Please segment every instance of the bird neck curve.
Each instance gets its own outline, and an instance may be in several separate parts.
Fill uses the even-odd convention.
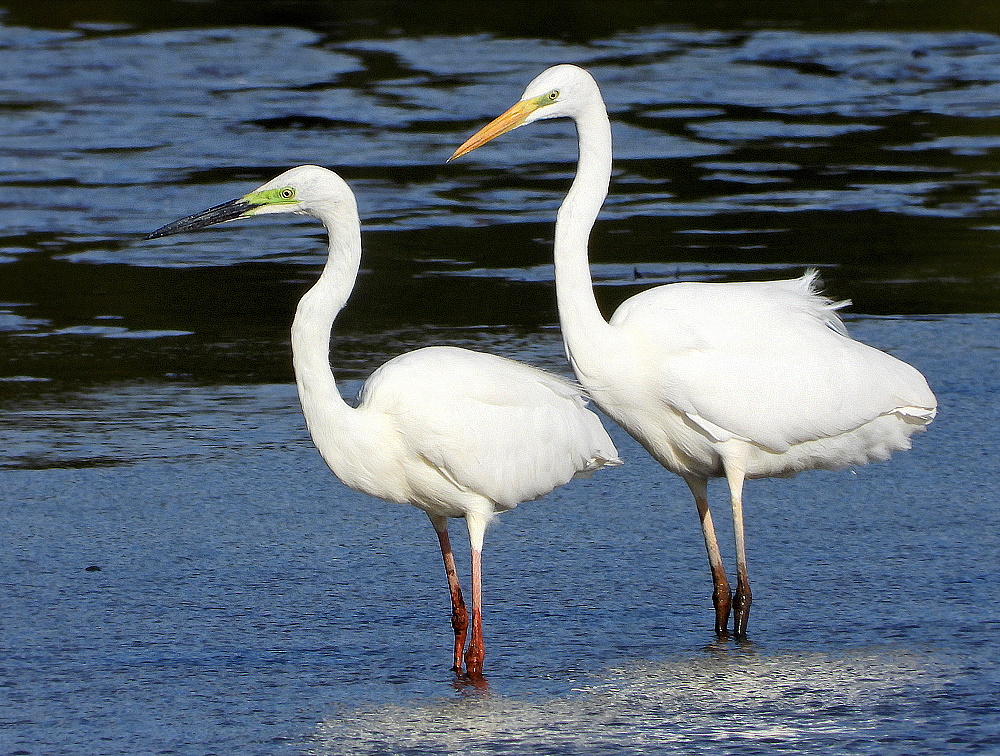
[[[312,434],[332,412],[339,416],[354,412],[340,395],[330,361],[330,345],[334,320],[345,305],[354,287],[360,266],[361,252],[360,221],[352,196],[337,201],[311,208],[310,213],[323,222],[329,236],[328,257],[320,277],[299,301],[291,327],[291,342],[294,372],[302,409]]]
[[[571,187],[558,211],[554,245],[554,261],[558,310],[565,348],[581,382],[585,383],[586,368],[579,364],[589,362],[587,357],[590,353],[598,360],[604,345],[603,335],[611,328],[600,311],[595,297],[589,263],[589,236],[608,192],[612,167],[612,151],[610,123],[605,106],[597,93],[573,118],[577,131],[579,150],[577,172]]]

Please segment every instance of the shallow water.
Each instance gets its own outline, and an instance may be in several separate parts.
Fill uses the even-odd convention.
[[[1000,409],[997,228],[1000,83],[993,5],[962,18],[953,5],[872,3],[848,21],[836,2],[745,17],[737,3],[680,5],[672,18],[658,4],[624,2],[612,15],[593,6],[532,29],[517,7],[498,2],[489,21],[434,2],[418,20],[401,5],[215,2],[52,7],[10,1],[0,19],[0,360],[0,592],[1,754],[603,754],[716,753],[923,754],[1000,752],[996,612],[991,578],[1000,536],[994,435]],[[322,263],[322,232],[309,220],[261,219],[152,243],[139,236],[167,221],[242,194],[297,162],[335,167],[355,187],[366,226],[365,272],[338,326],[335,360],[347,392],[384,359],[430,342],[495,351],[565,373],[552,292],[551,222],[574,166],[570,128],[556,122],[518,131],[450,165],[443,162],[463,139],[517,98],[526,82],[550,62],[586,64],[600,81],[613,118],[617,176],[593,243],[594,276],[606,308],[652,283],[793,276],[819,266],[831,297],[852,299],[851,333],[920,367],[940,399],[940,416],[909,452],[863,469],[749,483],[745,500],[755,604],[747,646],[714,640],[703,546],[687,489],[615,429],[625,464],[504,515],[488,535],[485,568],[488,693],[456,684],[449,670],[448,601],[435,540],[423,514],[347,491],[325,469],[306,437],[292,383],[286,332],[295,303]],[[711,489],[725,544],[731,539],[721,483]]]
[[[939,393],[941,417],[910,453],[853,472],[812,474],[748,485],[747,512],[755,596],[751,645],[717,643],[712,638],[708,582],[693,510],[682,482],[660,471],[628,438],[614,434],[628,465],[572,485],[504,516],[488,535],[486,561],[489,694],[455,685],[448,669],[447,599],[433,535],[422,514],[346,491],[326,471],[303,433],[293,389],[287,384],[188,388],[127,385],[66,399],[63,409],[25,406],[6,432],[50,464],[4,471],[4,676],[6,725],[12,753],[738,753],[992,753],[996,747],[996,609],[991,599],[998,516],[982,436],[998,419],[995,361],[1000,322],[995,316],[950,316],[931,319],[864,318],[850,323],[855,334],[922,366]],[[560,359],[557,339],[540,337],[529,352],[543,364]],[[44,456],[37,426],[65,432]]]

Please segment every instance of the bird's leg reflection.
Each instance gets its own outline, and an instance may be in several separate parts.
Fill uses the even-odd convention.
[[[703,649],[708,656],[719,659],[736,658],[747,656],[756,656],[757,652],[756,646],[752,641],[747,638],[737,639],[727,636],[717,636],[714,641],[704,646]]]
[[[715,633],[722,638],[728,635],[728,623],[732,602],[732,595],[723,564],[707,497],[707,479],[693,476],[685,479],[695,499],[710,565],[713,582],[713,593],[712,598],[715,611]]]
[[[468,625],[468,614],[462,594],[455,561],[450,542],[447,526],[447,518],[428,514],[438,537],[447,577],[451,597],[452,613],[452,626],[454,630],[455,640],[452,670],[461,674],[464,648]]]
[[[488,698],[491,693],[486,677],[481,675],[475,678],[463,673],[457,673],[451,683],[452,687],[462,696],[471,700]]]

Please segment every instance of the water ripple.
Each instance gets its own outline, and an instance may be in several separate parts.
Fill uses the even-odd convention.
[[[682,661],[640,665],[610,670],[568,696],[541,700],[474,694],[441,703],[348,712],[322,723],[309,752],[316,755],[406,753],[475,754],[646,754],[659,752],[692,754],[801,752],[816,753],[868,753],[869,744],[891,733],[894,699],[913,687],[930,696],[956,673],[931,655],[872,650],[836,655],[817,653],[759,657],[752,653],[720,654]],[[899,755],[920,738],[912,732],[892,745],[879,752]]]

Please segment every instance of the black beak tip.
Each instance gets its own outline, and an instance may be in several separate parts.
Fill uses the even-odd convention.
[[[224,203],[195,214],[170,223],[157,229],[145,236],[143,240],[150,240],[185,232],[192,231],[212,225],[238,219],[254,206],[241,198]]]

